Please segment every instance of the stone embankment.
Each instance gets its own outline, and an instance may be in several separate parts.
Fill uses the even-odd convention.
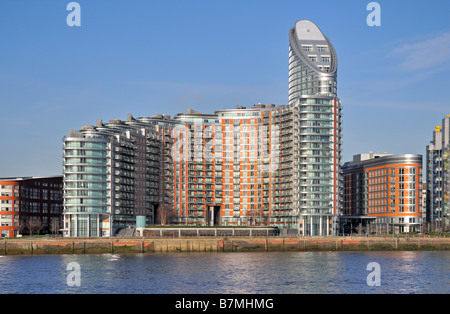
[[[164,253],[187,252],[291,252],[316,251],[450,251],[450,238],[404,238],[346,237],[215,237],[201,238],[191,237],[189,238],[57,238],[33,239],[4,239],[0,241],[0,255],[62,254],[90,254],[113,253]]]

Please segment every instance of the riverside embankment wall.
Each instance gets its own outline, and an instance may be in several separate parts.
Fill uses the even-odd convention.
[[[380,238],[334,237],[330,238],[302,237],[213,237],[209,238],[103,238],[63,238],[41,239],[5,239],[0,241],[0,255],[63,254],[88,254],[111,253],[164,253],[187,252],[284,252],[317,251],[444,251],[450,251],[450,239],[446,238]]]

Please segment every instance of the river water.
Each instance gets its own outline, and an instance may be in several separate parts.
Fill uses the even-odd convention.
[[[337,293],[339,294],[414,293],[426,294],[431,293],[450,294],[450,252],[310,252],[280,253],[199,253],[64,255],[0,256],[0,294],[17,293],[35,294],[39,293],[128,294],[140,293],[149,294],[245,294],[249,293],[264,294]],[[368,268],[369,263],[377,263],[380,268]],[[373,285],[374,278],[379,278],[378,285]]]

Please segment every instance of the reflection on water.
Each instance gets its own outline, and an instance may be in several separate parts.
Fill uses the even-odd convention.
[[[249,293],[297,294],[302,293],[450,293],[450,278],[448,267],[450,260],[450,252],[297,252],[295,253],[189,253],[167,254],[125,254],[34,256],[4,256],[0,258],[0,293],[183,293],[212,293],[216,294]],[[381,267],[381,287],[369,287],[365,281],[369,273],[366,268],[370,262],[378,262]],[[68,287],[66,279],[70,272],[66,268],[70,262],[79,263],[81,270],[81,287]]]

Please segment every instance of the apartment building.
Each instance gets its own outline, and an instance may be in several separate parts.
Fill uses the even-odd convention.
[[[189,190],[189,196],[177,195],[179,200],[173,200],[179,210],[187,209],[194,211],[199,208],[203,209],[197,215],[208,218],[211,224],[242,225],[266,225],[299,229],[302,234],[331,234],[335,232],[337,224],[336,220],[339,201],[340,126],[340,101],[328,96],[305,97],[298,100],[297,104],[292,106],[256,105],[248,109],[241,106],[231,110],[220,110],[211,115],[204,115],[200,113],[181,114],[174,118],[183,123],[190,130],[200,130],[197,134],[198,152],[204,152],[203,159],[197,157],[198,164],[193,163],[195,158],[190,159],[190,167],[198,169],[182,178],[178,177],[179,183],[184,182],[184,189],[178,188],[177,193]],[[181,214],[189,221],[189,211]],[[191,142],[195,142],[194,131],[190,134]],[[176,163],[176,169],[183,169],[182,165]],[[176,175],[183,174],[179,170]]]
[[[450,178],[449,169],[450,147],[450,115],[447,115],[442,121],[442,126],[436,126],[433,132],[433,139],[427,147],[426,166],[426,187],[427,195],[426,220],[430,229],[435,229],[439,228],[448,230],[449,226],[449,186]]]
[[[366,154],[355,155],[353,161],[345,163],[342,168],[344,185],[343,186],[343,203],[340,220],[342,233],[351,233],[358,232],[357,227],[364,228],[366,232],[370,231],[374,232],[382,230],[397,233],[419,231],[422,223],[422,156],[410,154],[400,155],[391,155],[386,153],[378,154],[370,153]]]
[[[162,208],[169,209],[172,223],[187,225],[264,225],[285,228],[297,228],[306,234],[334,234],[337,227],[336,219],[339,201],[339,171],[340,151],[339,138],[340,103],[336,99],[323,96],[302,98],[295,106],[256,105],[248,109],[241,107],[231,110],[220,110],[212,114],[204,114],[190,110],[173,118],[157,116],[136,119],[129,115],[126,121],[113,120],[106,124],[99,121],[96,126],[85,126],[79,131],[69,131],[69,137],[64,138],[64,213],[67,236],[109,236],[119,229],[136,225],[137,217],[145,217],[145,224],[161,223]]]
[[[64,151],[64,228],[65,236],[86,237],[112,236],[117,230],[138,224],[142,226],[154,223],[161,217],[155,214],[158,207],[172,207],[172,174],[170,158],[170,131],[172,122],[165,116],[157,116],[153,118],[143,118],[136,120],[129,115],[126,121],[112,120],[105,124],[100,120],[93,126],[83,126],[80,131],[69,130],[69,136],[63,139]]]
[[[0,178],[0,227],[1,237],[15,237],[22,234],[50,233],[59,231],[62,218],[62,176],[56,176],[52,177],[31,177],[9,178]]]
[[[66,236],[112,236],[118,230],[129,226],[174,223],[184,225],[260,225],[294,229],[304,235],[336,235],[340,200],[341,127],[342,107],[337,95],[337,58],[333,46],[313,22],[301,20],[289,32],[289,105],[258,104],[248,108],[239,105],[234,109],[217,110],[207,114],[193,110],[173,116],[154,115],[150,118],[128,116],[126,121],[112,120],[105,124],[100,119],[95,126],[83,126],[80,131],[69,131],[69,136],[64,138],[64,216]]]

